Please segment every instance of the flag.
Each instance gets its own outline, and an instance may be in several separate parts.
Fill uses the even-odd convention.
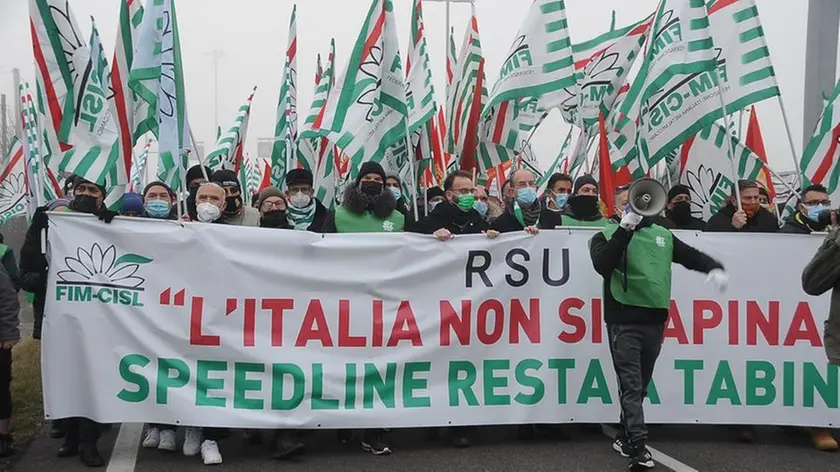
[[[262,168],[261,179],[260,183],[258,187],[258,193],[260,193],[266,188],[271,186],[271,166],[269,161],[261,159]]]
[[[609,143],[607,134],[605,120],[602,112],[599,117],[600,140],[599,145],[599,185],[600,199],[607,210],[607,215],[615,215],[615,208],[614,193],[616,187],[614,183],[612,168],[610,157]]]
[[[5,168],[0,175],[0,227],[10,220],[27,212],[28,204],[26,177],[26,169],[23,148],[19,139],[13,135],[10,150],[5,160],[6,164]]]
[[[133,161],[132,165],[130,183],[130,192],[136,192],[142,190],[145,184],[146,166],[152,140],[147,138],[146,143],[143,150],[137,158]]]
[[[568,163],[568,157],[567,153],[571,140],[574,128],[570,128],[568,134],[564,140],[559,153],[547,170],[538,181],[537,184],[539,190],[538,194],[542,195],[546,190],[550,177],[556,173],[567,173],[567,169],[563,169],[562,165],[564,162]]]
[[[815,132],[805,149],[800,164],[800,169],[804,179],[803,185],[820,184],[827,188],[830,196],[835,201],[840,200],[840,160],[840,99],[840,83],[839,81],[828,101],[819,121]]]
[[[25,176],[28,199],[27,216],[30,220],[37,207],[42,206],[45,202],[45,197],[41,190],[43,180],[42,165],[38,135],[37,111],[33,99],[32,93],[28,83],[24,82],[20,85],[18,98],[21,105],[21,135],[23,139],[21,144],[25,163]]]
[[[145,102],[136,102],[134,94],[129,88],[128,82],[134,55],[134,49],[137,45],[137,36],[138,28],[142,21],[144,10],[139,0],[120,0],[120,10],[116,44],[112,66],[111,81],[112,97],[112,109],[116,115],[119,126],[119,140],[121,148],[123,166],[127,175],[131,175],[133,152],[133,146],[137,139],[132,135],[136,122],[148,113]]]
[[[746,147],[753,151],[762,161],[765,165],[760,174],[757,180],[763,185],[768,192],[771,202],[775,200],[776,195],[776,191],[774,186],[772,177],[767,167],[767,157],[755,107],[753,106],[750,111],[749,121],[745,141]]]
[[[680,183],[688,186],[691,192],[692,213],[697,217],[706,220],[716,213],[730,196],[733,188],[732,167],[725,142],[728,137],[731,141],[739,179],[756,180],[763,168],[762,160],[717,123],[713,123],[683,144],[680,154],[681,172]]]
[[[450,27],[449,42],[447,50],[447,61],[446,65],[447,69],[447,91],[452,84],[454,78],[454,74],[457,69],[458,61],[458,54],[454,38],[454,27]],[[448,100],[448,93],[447,95],[447,102]]]
[[[272,185],[278,188],[284,188],[286,174],[293,165],[295,158],[292,154],[298,137],[297,120],[297,44],[296,21],[296,4],[291,15],[288,38],[288,43],[285,56],[284,70],[276,113],[274,140],[271,157],[272,171]]]
[[[134,136],[140,136],[148,130],[157,138],[159,154],[157,177],[176,191],[180,188],[188,162],[186,149],[190,146],[189,129],[178,24],[174,0],[155,0],[148,3],[141,23],[138,29],[138,39],[128,85],[139,99],[148,104],[148,112],[135,126]]]
[[[314,175],[327,170],[321,168],[321,164],[328,150],[331,146],[326,138],[320,135],[318,131],[313,129],[314,124],[324,109],[331,90],[335,82],[334,72],[335,62],[335,43],[333,38],[330,45],[330,50],[326,67],[318,78],[312,103],[306,117],[297,142],[298,150],[298,160],[303,168],[312,170]]]
[[[578,126],[591,126],[599,120],[599,115],[602,111],[608,118],[620,89],[624,83],[649,34],[653,15],[634,24],[619,30],[612,30],[591,40],[572,46],[575,60],[576,84],[564,89],[561,111],[566,122]]]
[[[246,139],[250,117],[251,104],[257,87],[255,86],[245,103],[239,108],[238,113],[233,124],[229,130],[217,140],[215,150],[206,156],[207,165],[213,170],[224,169],[231,170],[238,173],[243,163],[244,147]]]
[[[652,167],[678,146],[722,115],[717,88],[718,80],[717,61],[704,0],[661,0],[653,21],[650,41],[640,71],[622,103],[621,111],[624,117],[618,127],[626,126],[638,115],[637,145],[647,167]],[[630,113],[636,106],[639,110],[638,114]]]
[[[381,161],[389,147],[406,138],[407,112],[405,101],[405,83],[394,21],[392,0],[373,0],[371,7],[353,50],[347,69],[330,94],[324,111],[313,126],[350,157],[350,179],[355,178],[361,164],[367,161]]]
[[[315,80],[314,78],[316,87],[319,85],[321,76],[323,73],[323,69],[322,67],[321,56],[319,52],[317,55]]]
[[[60,157],[61,153],[56,131],[51,125],[51,121],[49,107],[43,93],[40,83],[41,79],[39,77],[36,86],[36,120],[38,127],[38,134],[41,139],[40,144],[40,151],[41,164],[44,168],[43,194],[46,201],[51,201],[63,196],[63,178],[59,177],[51,170],[48,163],[52,162],[53,151]]]

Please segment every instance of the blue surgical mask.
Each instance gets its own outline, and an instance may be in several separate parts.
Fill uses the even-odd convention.
[[[532,205],[537,198],[537,192],[535,188],[531,187],[518,189],[517,194],[517,202],[521,205],[528,206]]]
[[[394,197],[394,199],[398,200],[400,199],[402,195],[401,190],[397,187],[389,187],[389,191],[391,192]]]
[[[566,204],[568,200],[569,196],[568,194],[556,194],[554,197],[554,201],[557,207],[562,209]]]
[[[144,206],[148,216],[154,218],[165,218],[169,216],[171,210],[169,204],[163,201],[157,200],[153,200],[151,201],[147,201]]]
[[[488,210],[488,204],[482,201],[478,200],[474,202],[473,208],[483,217],[487,214]]]
[[[821,212],[828,209],[828,207],[821,204],[819,204],[808,208],[807,218],[814,222],[819,222],[819,216]]]

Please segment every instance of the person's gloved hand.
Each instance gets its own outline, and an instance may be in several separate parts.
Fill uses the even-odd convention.
[[[706,283],[710,283],[714,284],[718,291],[721,293],[725,292],[728,288],[729,278],[728,274],[722,269],[714,269],[708,273]]]
[[[637,225],[639,225],[642,221],[642,216],[635,213],[625,213],[620,222],[620,227],[628,231],[633,231]]]
[[[44,206],[37,208],[33,216],[30,226],[38,230],[47,229],[49,220],[46,212],[48,207]]]
[[[111,223],[115,217],[119,215],[119,212],[112,211],[106,208],[104,208],[98,211],[97,215],[100,220],[106,223]]]

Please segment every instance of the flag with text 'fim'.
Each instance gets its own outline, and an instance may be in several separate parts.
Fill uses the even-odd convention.
[[[272,185],[278,188],[284,188],[286,172],[293,167],[295,159],[295,146],[298,136],[297,95],[297,41],[296,18],[296,4],[291,15],[285,59],[284,70],[276,113],[274,140],[271,156],[271,179]]]
[[[208,154],[206,158],[207,165],[213,170],[224,169],[231,170],[237,173],[243,164],[244,149],[250,118],[251,105],[257,88],[256,85],[244,104],[239,109],[233,125],[225,134],[221,135],[217,141],[215,150]]]
[[[832,93],[819,121],[815,132],[805,149],[800,164],[800,169],[805,179],[805,185],[812,184],[821,184],[827,188],[831,197],[835,201],[840,200],[840,81]]]

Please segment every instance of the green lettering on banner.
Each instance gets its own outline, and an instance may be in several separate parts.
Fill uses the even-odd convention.
[[[422,408],[431,406],[431,398],[428,396],[414,397],[414,390],[428,389],[428,379],[422,378],[414,378],[415,374],[421,372],[431,372],[431,362],[409,362],[404,365],[403,388],[403,406],[406,408]]]
[[[484,405],[491,406],[510,405],[510,395],[498,395],[494,392],[496,388],[508,387],[508,381],[507,376],[498,377],[494,376],[494,371],[499,370],[510,370],[510,361],[506,359],[489,359],[483,361],[484,393]]]
[[[339,409],[339,399],[323,398],[323,385],[324,381],[323,374],[323,367],[321,363],[314,363],[312,366],[312,385],[311,400],[312,404],[311,406],[313,410],[335,410]]]
[[[234,384],[233,407],[236,409],[261,410],[265,407],[263,399],[251,399],[247,398],[247,392],[252,391],[261,391],[263,382],[259,379],[248,379],[248,373],[265,373],[265,364],[259,363],[245,363],[237,362],[234,366]]]
[[[695,371],[704,369],[704,360],[674,360],[674,366],[675,370],[682,370],[684,378],[684,405],[694,405],[695,401]]]
[[[527,374],[529,370],[539,371],[543,365],[539,360],[533,359],[524,359],[517,364],[515,371],[515,377],[518,384],[533,389],[533,394],[527,394],[519,393],[514,397],[514,401],[523,405],[534,405],[540,402],[543,398],[545,394],[545,386],[543,382],[539,377]]]
[[[226,407],[226,397],[208,397],[208,390],[224,390],[224,379],[210,379],[208,374],[212,371],[226,372],[228,367],[226,362],[220,361],[198,360],[197,363],[196,386],[196,399],[195,401],[197,406]]]
[[[479,404],[473,388],[476,378],[476,369],[475,365],[468,361],[451,361],[449,367],[448,383],[449,389],[449,402],[450,406],[455,407],[460,406],[459,401],[459,392],[463,393],[466,403],[470,406],[478,406]],[[463,371],[465,378],[461,380],[460,375]]]
[[[168,404],[168,390],[171,388],[182,388],[188,384],[190,376],[189,367],[183,360],[172,358],[160,358],[158,361],[158,366],[156,384],[156,403],[161,404]],[[178,374],[174,377],[170,377],[170,373],[174,370]]]
[[[719,362],[706,402],[707,405],[716,405],[722,399],[728,399],[733,406],[737,406],[741,405],[741,401],[737,389],[733,375],[728,361],[723,360]]]
[[[783,363],[783,406],[788,407],[793,407],[795,400],[795,386],[794,382],[795,378],[795,362],[787,361]]]
[[[577,401],[578,404],[587,404],[590,398],[600,398],[603,404],[611,404],[611,398],[604,373],[599,359],[592,359],[590,362],[583,380]]]
[[[773,382],[776,376],[775,368],[772,363],[765,361],[747,361],[746,364],[747,379],[746,406],[765,406],[770,405],[776,400],[776,389]],[[763,391],[763,394],[759,394],[759,390]]]
[[[272,392],[271,409],[284,411],[293,410],[301,404],[305,395],[305,376],[303,371],[298,365],[289,363],[278,363],[272,365]],[[291,376],[293,381],[292,396],[288,399],[284,399],[284,382],[287,375]]]
[[[659,395],[658,390],[653,379],[651,379],[647,387],[645,396],[649,401],[653,405],[657,405],[661,404],[661,400]]]
[[[558,404],[563,405],[568,404],[567,387],[568,383],[567,376],[568,371],[575,368],[575,359],[549,359],[548,364],[549,369],[557,370],[558,382]]]
[[[822,400],[828,408],[834,409],[838,408],[838,365],[825,364],[827,367],[826,377],[823,377],[820,371],[814,363],[806,362],[803,366],[803,406],[807,408],[813,408],[815,403],[815,398],[814,391],[818,391]]]
[[[127,389],[122,389],[117,395],[118,398],[127,402],[138,403],[143,401],[148,397],[150,389],[149,382],[143,375],[134,372],[130,369],[134,366],[145,367],[151,362],[147,357],[137,354],[125,355],[120,361],[119,366],[120,375],[124,381],[133,384],[137,387],[135,391],[131,391]]]
[[[382,378],[376,365],[372,363],[366,363],[364,367],[363,392],[363,409],[374,409],[374,392],[380,397],[381,401],[386,408],[396,408],[394,393],[396,384],[396,379],[397,363],[387,363],[386,368],[385,379]]]
[[[345,409],[351,410],[356,408],[356,394],[357,382],[356,365],[351,363],[345,365]]]

